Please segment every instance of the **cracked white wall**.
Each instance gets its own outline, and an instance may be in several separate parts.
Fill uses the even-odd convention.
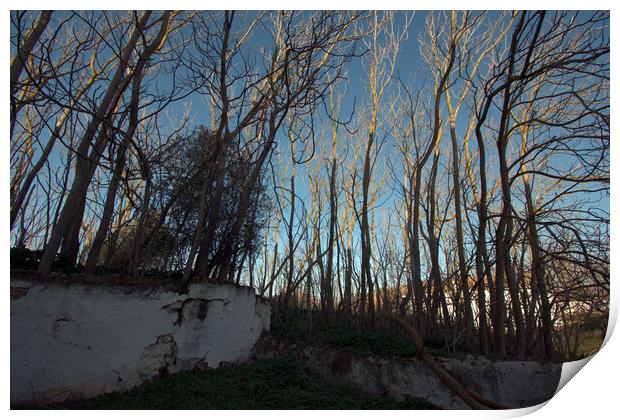
[[[46,403],[91,397],[110,392],[128,389],[159,376],[197,367],[217,367],[220,363],[246,360],[262,331],[269,329],[270,307],[263,299],[255,296],[253,289],[231,285],[193,284],[186,296],[160,290],[144,291],[109,286],[63,285],[11,279],[12,294],[11,305],[11,403],[35,402]]]
[[[292,344],[265,336],[255,350],[254,358],[270,358],[278,355],[295,359],[305,366],[336,382],[351,385],[368,393],[401,401],[408,397],[417,397],[422,398],[444,409],[469,409],[470,407],[430,369],[426,363],[416,358],[386,358],[356,355],[350,349],[336,348],[326,348],[322,346]],[[467,355],[464,360],[441,358],[435,358],[453,377],[467,389],[508,408],[522,408],[539,404],[552,398],[560,382],[562,367],[561,363],[541,363],[530,361],[492,361],[482,356]]]

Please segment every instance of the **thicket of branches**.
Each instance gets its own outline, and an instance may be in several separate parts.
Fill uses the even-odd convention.
[[[595,316],[607,320],[609,296],[609,14],[601,12],[430,12],[422,19],[406,13],[378,12],[12,12],[11,16],[10,215],[12,247],[39,250],[35,263],[41,273],[56,269],[59,260],[83,272],[124,272],[133,276],[173,274],[180,292],[198,277],[250,285],[270,299],[285,322],[293,312],[302,310],[329,323],[343,321],[362,329],[387,328],[390,314],[409,320],[425,340],[501,357],[577,357],[584,323]],[[418,56],[416,69],[405,68],[403,56]]]

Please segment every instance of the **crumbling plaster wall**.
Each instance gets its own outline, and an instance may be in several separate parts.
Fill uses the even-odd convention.
[[[223,362],[245,361],[262,332],[269,329],[270,308],[267,302],[255,295],[253,288],[202,283],[192,285],[188,293],[182,295],[161,289],[144,289],[86,285],[61,285],[30,280],[11,279],[11,403],[16,404],[33,402],[42,404],[67,400],[87,398],[110,392],[128,389],[157,377],[197,367],[216,367]]]
[[[355,355],[349,349],[328,348],[324,346],[288,343],[271,338],[263,337],[257,346],[252,357],[256,359],[272,357],[276,355],[291,357],[299,361],[303,365],[334,381],[354,386],[373,395],[383,396],[402,401],[408,397],[423,398],[437,406],[446,409],[469,409],[470,407],[459,397],[420,359],[386,358]],[[537,405],[552,398],[559,384],[562,367],[560,363],[542,363],[527,361],[492,361],[483,357],[466,356],[465,360],[437,358],[445,369],[467,389],[508,408],[522,408]]]

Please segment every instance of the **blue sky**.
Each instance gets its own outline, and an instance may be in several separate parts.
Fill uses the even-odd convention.
[[[408,38],[401,44],[396,72],[405,83],[415,91],[425,80],[427,88],[432,88],[432,79],[420,54],[419,36],[424,34],[427,11],[416,11],[410,24]],[[362,66],[362,59],[355,59],[347,65],[346,94],[343,99],[341,115],[348,116],[351,112],[355,102],[357,112],[363,112],[365,105],[367,77]],[[185,106],[191,106],[189,130],[198,125],[210,126],[211,116],[209,112],[208,99],[200,93],[194,93],[185,99],[170,106],[168,111],[171,121],[168,127],[173,127],[181,119]],[[389,134],[375,173],[375,181],[384,174],[387,169],[386,162],[390,161],[397,171],[401,168],[395,148],[394,140]],[[378,219],[387,217],[388,213],[392,214],[392,222],[395,222],[394,217],[397,195],[392,193],[389,188],[384,188],[381,207],[377,213]],[[297,192],[308,207],[310,206],[306,165],[297,165]],[[255,54],[264,49],[269,49],[270,38],[258,28],[257,33],[246,46],[245,53]],[[279,135],[279,150],[283,162],[287,164],[290,153],[288,140],[282,131]],[[467,110],[463,108],[456,123],[459,136],[464,134],[466,127]],[[361,146],[365,140],[364,131],[360,130],[349,142],[349,154],[352,147]],[[449,144],[445,132],[442,149],[442,164],[449,165]],[[603,192],[596,201],[602,209],[609,212],[609,196]],[[246,16],[239,12],[235,19],[235,28],[241,30],[246,27]],[[59,167],[62,148],[57,147],[50,161],[53,168]],[[170,89],[170,79],[160,75],[156,83],[159,89]],[[339,156],[344,156],[347,149],[345,132],[340,128],[341,138],[340,147],[342,152]],[[491,143],[487,151],[489,158],[489,167],[492,168],[495,160],[494,150]],[[386,93],[384,101],[394,101],[396,83],[394,89]],[[397,14],[396,22],[397,26],[403,25],[406,16],[402,12]],[[59,19],[68,14],[68,12],[54,14],[54,19]],[[41,179],[46,180],[46,169],[41,172]],[[325,126],[325,135],[329,138],[329,130]],[[344,91],[346,87],[342,83],[339,90]],[[282,247],[286,246],[281,232]],[[476,150],[472,138],[472,153]],[[48,133],[41,140],[46,141]],[[318,121],[326,121],[319,116]],[[344,202],[344,195],[339,201]],[[100,191],[103,196],[105,188]],[[330,147],[329,140],[326,147]],[[493,172],[491,168],[490,178]],[[323,214],[328,213],[324,209]],[[450,178],[445,176],[446,181]]]

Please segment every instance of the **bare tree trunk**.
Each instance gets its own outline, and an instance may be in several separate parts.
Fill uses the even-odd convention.
[[[148,162],[144,161],[141,163],[142,169],[142,177],[145,181],[145,191],[144,196],[142,199],[142,205],[133,243],[132,257],[129,271],[131,275],[137,275],[141,258],[143,238],[146,218],[149,211],[152,191],[152,182],[150,170]],[[142,160],[145,158],[141,156],[140,159]]]
[[[43,33],[49,22],[51,17],[52,11],[48,10],[44,10],[40,14],[33,26],[33,27],[27,34],[21,46],[18,46],[18,51],[16,56],[13,60],[10,67],[10,76],[11,96],[13,96],[17,87],[17,83],[23,69],[28,56],[32,53],[32,49]]]
[[[373,281],[370,264],[371,252],[370,228],[368,218],[369,205],[368,207],[369,196],[371,159],[370,155],[374,139],[374,131],[371,132],[365,155],[362,185],[362,200],[360,234],[361,232],[361,264],[360,268],[361,274],[361,299],[360,318],[362,326],[367,326],[373,329],[374,325],[375,309],[374,300]],[[368,287],[368,317],[365,313],[366,287]]]
[[[326,286],[326,294],[327,316],[328,322],[333,322],[334,314],[333,279],[334,250],[335,238],[335,228],[337,217],[337,206],[335,193],[336,171],[336,150],[334,144],[332,153],[331,172],[329,183],[329,193],[330,209],[329,228],[327,248],[328,248],[326,274],[325,282]]]
[[[111,183],[108,188],[104,211],[98,230],[90,250],[85,267],[86,271],[90,271],[94,270],[99,254],[110,224],[117,190],[119,182],[123,169],[125,163],[126,151],[138,127],[138,116],[141,88],[144,70],[150,56],[161,48],[168,32],[170,17],[170,12],[165,12],[162,18],[160,30],[155,38],[149,45],[145,46],[145,50],[142,54],[137,64],[133,75],[131,100],[129,112],[129,126],[123,137],[118,153],[117,165],[116,165]],[[148,211],[148,198],[150,198],[150,180],[147,180],[147,192],[149,196],[144,198],[147,200],[140,219],[143,223],[145,211]],[[133,265],[138,263],[134,258],[130,272],[134,274],[137,267]],[[149,172],[148,168],[143,171],[143,175]],[[135,258],[138,249],[134,248],[135,252],[133,254]],[[139,152],[140,157],[144,160],[141,152]],[[142,165],[148,165],[145,161]]]
[[[17,90],[19,79],[27,61],[35,45],[45,30],[51,18],[52,11],[48,10],[44,10],[40,14],[33,26],[26,35],[21,45],[17,45],[17,53],[10,65],[10,89],[11,111],[11,138],[13,133],[13,129],[15,125],[17,114],[15,99],[15,94]]]
[[[533,200],[529,176],[526,172],[526,165],[522,162],[520,171],[524,173],[523,177],[527,214],[526,220],[530,251],[532,268],[531,272],[532,292],[532,308],[538,295],[541,303],[542,334],[545,356],[549,361],[553,354],[553,325],[551,319],[551,306],[549,299],[546,283],[545,274],[545,265],[540,251],[541,247],[536,222],[536,211]],[[527,128],[522,129],[522,153],[525,152],[527,137]],[[528,330],[531,330],[534,326],[534,310],[532,309],[530,319],[528,323]]]
[[[210,198],[209,210],[206,216],[206,229],[203,236],[203,227],[196,231],[195,235],[200,244],[200,251],[196,264],[196,272],[203,276],[209,275],[208,264],[208,253],[212,248],[212,244],[219,221],[221,205],[223,196],[225,171],[229,146],[232,140],[228,125],[230,102],[228,95],[227,75],[228,65],[229,41],[235,12],[230,13],[226,10],[224,18],[222,43],[219,55],[219,84],[217,93],[221,102],[221,112],[219,124],[215,134],[216,148],[213,155],[215,183],[215,189],[211,197],[211,185],[209,180],[209,188],[204,188],[201,197],[201,203],[206,199],[207,193]],[[193,264],[196,249],[193,245],[183,277],[183,288],[187,287]]]
[[[127,144],[124,140],[119,149],[117,160],[110,183],[107,190],[102,217],[96,234],[91,246],[84,268],[85,272],[94,272],[97,262],[111,223],[119,184],[125,164]]]
[[[83,212],[83,206],[80,206],[81,196],[85,195],[92,176],[86,161],[92,138],[110,110],[112,103],[117,104],[127,84],[126,70],[128,67],[130,58],[151,14],[151,11],[145,11],[135,28],[130,39],[120,55],[118,66],[105,95],[81,138],[77,151],[78,159],[73,186],[59,219],[53,229],[39,264],[39,271],[45,272],[50,271],[54,257],[63,238],[70,234],[75,238],[75,221]],[[98,162],[99,154],[95,152],[95,156]],[[70,239],[68,242],[73,243]]]
[[[344,308],[345,320],[350,321],[352,317],[352,275],[353,261],[352,257],[351,248],[347,246],[346,251],[346,263],[344,285]]]
[[[73,184],[63,211],[63,215],[66,209],[74,209],[73,218],[67,222],[67,233],[62,237],[61,249],[61,253],[72,263],[76,261],[80,246],[79,236],[82,225],[82,221],[85,210],[86,199],[89,185],[96,169],[96,163],[103,152],[105,145],[113,137],[112,128],[111,129],[115,115],[111,116],[107,127],[102,127],[98,137],[94,148],[86,159],[80,159],[78,155],[76,167],[76,173],[81,175],[75,177]],[[71,207],[66,206],[71,203]]]
[[[37,161],[30,170],[21,184],[21,187],[17,193],[11,195],[11,202],[10,225],[12,229],[15,220],[22,207],[23,202],[39,172],[47,160],[52,151],[57,139],[60,137],[62,129],[73,108],[77,103],[79,99],[83,96],[94,83],[97,75],[93,69],[90,78],[71,100],[70,104],[61,114],[56,121],[53,131],[42,152]],[[96,50],[91,59],[92,61],[96,56]]]
[[[290,205],[288,225],[287,235],[289,251],[288,256],[288,268],[286,284],[284,291],[284,296],[282,308],[285,323],[288,323],[289,317],[289,300],[292,293],[294,270],[294,248],[293,225],[295,214],[295,202],[296,198],[295,191],[295,179],[294,142],[291,142],[293,160],[292,161],[292,165],[290,181]]]
[[[464,324],[465,332],[464,336],[466,341],[467,347],[471,349],[473,345],[473,337],[472,330],[474,326],[471,300],[464,247],[464,239],[462,223],[461,206],[461,200],[459,152],[457,144],[457,139],[455,122],[452,118],[450,121],[450,133],[452,149],[452,165],[454,196],[456,235],[457,252],[459,264],[459,275],[463,296],[465,322]]]
[[[438,328],[438,311],[442,303],[443,284],[441,277],[439,255],[439,239],[437,235],[436,195],[436,182],[440,152],[440,141],[438,141],[434,150],[434,155],[427,190],[427,197],[428,209],[427,216],[428,244],[431,263],[429,286],[432,291],[429,295],[429,299],[431,300],[430,311],[428,318],[428,326],[432,331]],[[448,323],[448,318],[443,321]]]

